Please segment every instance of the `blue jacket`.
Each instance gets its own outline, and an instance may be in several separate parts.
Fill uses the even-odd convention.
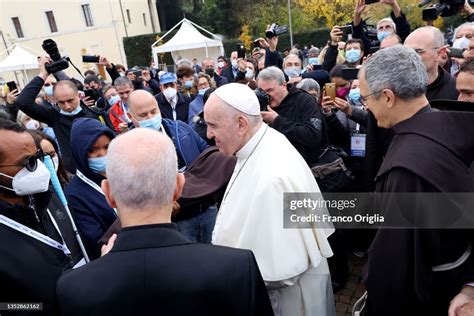
[[[100,248],[98,244],[99,240],[116,218],[115,212],[108,204],[104,195],[83,181],[76,175],[66,188],[65,193],[79,231],[82,237],[87,251],[91,259],[100,257]],[[112,140],[115,136],[113,131],[101,123],[97,120],[86,118],[78,118],[73,123],[71,133],[71,149],[73,158],[77,168],[80,172],[99,186],[99,188],[104,177],[94,172],[89,168],[88,161],[88,151],[101,135],[108,135]]]
[[[200,153],[208,147],[207,143],[188,125],[180,121],[175,121],[168,119],[163,118],[162,123],[168,136],[172,139],[177,151],[178,157],[180,161],[180,169],[183,165],[189,166]]]
[[[200,95],[196,95],[196,96],[192,102],[190,103],[188,115],[188,123],[191,127],[194,125],[192,121],[193,121],[194,116],[198,114],[203,111],[204,104],[203,97]]]

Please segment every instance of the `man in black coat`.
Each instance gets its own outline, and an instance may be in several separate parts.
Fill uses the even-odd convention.
[[[160,87],[162,92],[154,96],[159,106],[162,117],[168,119],[175,121],[180,120],[186,123],[188,122],[189,105],[191,101],[189,97],[178,91],[177,84],[177,78],[175,74],[167,72],[160,76]]]
[[[260,71],[257,81],[258,87],[266,92],[270,97],[270,101],[267,111],[261,112],[264,121],[272,127],[287,137],[290,142],[298,151],[309,165],[316,163],[321,152],[321,148],[324,148],[328,144],[326,125],[322,112],[315,99],[311,95],[304,91],[296,88],[287,88],[284,74],[281,69],[273,66]]]
[[[29,311],[6,311],[4,315],[22,315],[45,316],[58,315],[55,293],[56,282],[64,270],[71,267],[78,262],[81,256],[69,219],[57,198],[48,191],[50,175],[48,170],[41,161],[42,153],[38,151],[33,138],[24,127],[7,120],[0,120],[0,266],[0,302],[7,303],[43,303],[42,311],[35,310]]]
[[[428,222],[437,220],[436,213],[425,205],[427,201],[419,200],[416,206],[401,202],[393,193],[408,192],[473,192],[472,177],[469,169],[474,157],[474,131],[470,113],[433,112],[425,95],[428,77],[420,57],[412,50],[400,46],[385,49],[374,55],[361,70],[360,77],[361,99],[376,118],[379,126],[392,129],[395,135],[376,177],[376,191],[381,193],[379,206],[383,211],[390,227],[393,223],[389,221],[396,217],[422,218]],[[438,226],[428,229],[402,228],[394,229],[380,228],[368,253],[368,272],[365,278],[368,294],[367,315],[446,315],[450,301],[461,288],[473,276],[469,269],[473,264],[474,257],[471,253],[472,233],[461,229],[443,229]],[[382,67],[387,64],[393,65],[381,72]],[[435,128],[443,125],[442,129]]]
[[[114,140],[109,147],[107,161],[107,179],[101,185],[109,204],[117,209],[123,228],[113,245],[114,236],[105,248],[113,247],[108,254],[90,264],[64,274],[58,282],[57,293],[62,315],[150,315],[154,314],[169,315],[273,315],[268,295],[253,254],[249,251],[194,243],[188,240],[177,231],[177,227],[170,220],[174,202],[180,196],[184,182],[184,175],[177,172],[176,152],[171,139],[151,129],[142,128],[131,131]],[[127,166],[127,172],[123,172],[123,166]]]
[[[67,170],[71,173],[75,173],[76,170],[70,147],[70,135],[72,123],[76,118],[83,117],[98,119],[105,123],[104,118],[100,115],[89,108],[80,100],[77,87],[75,84],[67,80],[62,80],[56,83],[54,90],[54,96],[57,102],[58,108],[41,105],[37,105],[34,101],[41,90],[44,82],[49,75],[44,65],[50,61],[47,57],[43,57],[39,59],[39,75],[32,80],[23,90],[17,98],[16,103],[20,110],[32,118],[48,125],[53,128],[60,146],[61,154]]]

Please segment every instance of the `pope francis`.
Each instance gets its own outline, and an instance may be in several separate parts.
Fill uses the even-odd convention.
[[[276,315],[293,316],[305,315],[312,316],[336,315],[327,260],[333,254],[326,238],[334,231],[327,229],[284,229],[283,224],[283,193],[288,192],[321,192],[308,166],[298,152],[282,134],[263,123],[258,100],[254,92],[246,84],[230,83],[219,88],[211,95],[205,105],[204,114],[208,127],[207,136],[215,139],[218,149],[226,155],[236,155],[238,160],[233,174],[229,182],[218,214],[212,238],[214,244],[253,250],[266,286]]]

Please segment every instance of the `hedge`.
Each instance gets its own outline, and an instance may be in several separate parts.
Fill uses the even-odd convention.
[[[165,31],[160,33],[149,34],[123,38],[123,42],[128,66],[131,67],[135,65],[142,66],[147,65],[152,58],[151,53],[151,45],[156,41],[156,37],[164,35]],[[302,47],[306,45],[309,47],[312,44],[317,47],[321,47],[325,46],[329,37],[329,29],[319,29],[311,32],[299,33],[293,34],[293,40],[294,44],[298,44]],[[241,41],[238,39],[223,40],[225,52],[228,57],[231,51],[236,50],[237,44]],[[280,35],[278,47],[281,52],[286,48],[290,46],[290,38],[289,34],[285,34],[281,36]],[[170,54],[165,54],[165,63],[169,65],[173,64]],[[170,38],[174,35],[174,31],[169,37]]]

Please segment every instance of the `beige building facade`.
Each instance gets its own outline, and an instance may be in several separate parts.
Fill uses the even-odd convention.
[[[105,56],[113,63],[126,65],[126,58],[123,46],[123,37],[160,32],[160,27],[155,0],[8,0],[0,0],[0,52],[4,52],[14,44],[19,44],[33,54],[37,55],[44,54],[42,44],[45,39],[53,39],[57,44],[61,55],[67,55],[82,72],[88,69],[96,69],[96,64],[82,63],[82,55],[100,55]],[[65,72],[69,75],[80,79],[74,68],[70,66]],[[0,73],[5,80],[14,80],[14,73]],[[17,72],[17,77],[21,86],[24,80],[22,72]],[[0,60],[4,59],[7,55],[1,54]],[[35,72],[31,69],[28,73]]]

